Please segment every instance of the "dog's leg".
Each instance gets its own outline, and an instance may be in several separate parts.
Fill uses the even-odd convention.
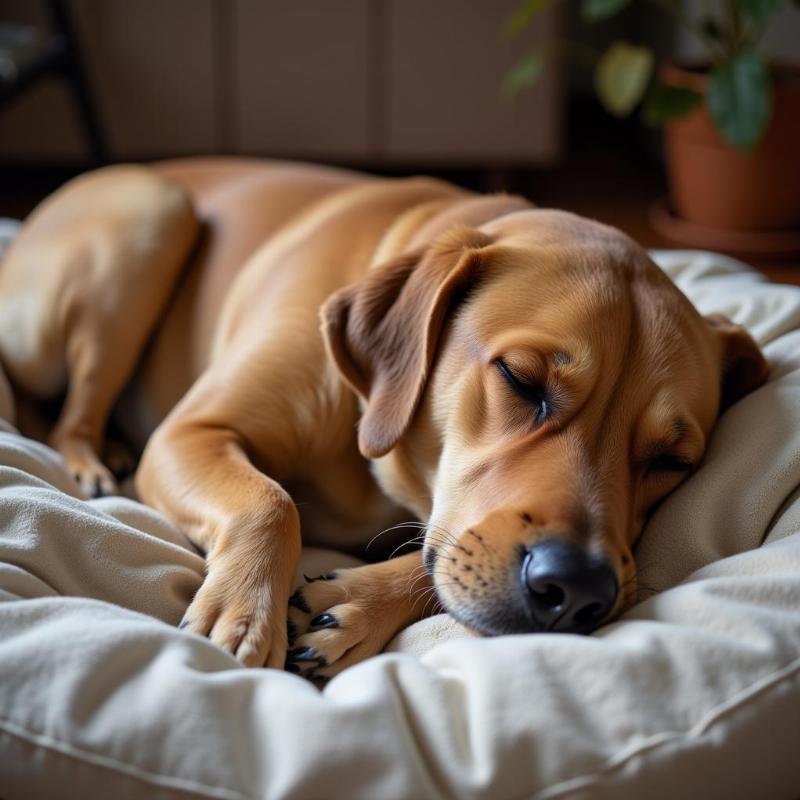
[[[375,564],[339,570],[312,580],[296,591],[290,600],[290,628],[293,640],[288,654],[287,669],[310,678],[329,678],[355,663],[379,653],[400,630],[437,609],[438,605],[429,575],[423,565],[420,551]]]
[[[117,487],[109,470],[100,462],[102,440],[110,408],[133,371],[143,348],[171,294],[197,236],[198,224],[186,192],[144,168],[119,166],[87,174],[67,184],[35,210],[4,257],[0,279],[0,356],[14,383],[35,398],[54,397],[66,387],[66,398],[58,421],[47,440],[60,452],[87,495],[113,494]]]
[[[59,419],[49,437],[49,443],[60,453],[82,489],[90,497],[98,497],[117,493],[117,485],[112,473],[101,461],[102,443],[107,420],[112,404],[132,371],[138,350],[123,344],[121,348],[112,347],[101,331],[92,331],[92,325],[88,329],[77,333],[68,341],[67,358],[69,386]]]
[[[233,654],[246,665],[283,668],[287,643],[287,605],[300,556],[300,527],[298,511],[285,489],[251,465],[241,436],[225,425],[190,421],[179,416],[168,418],[148,442],[136,478],[140,497],[169,516],[207,556],[206,579],[188,608],[180,627],[207,637]]]

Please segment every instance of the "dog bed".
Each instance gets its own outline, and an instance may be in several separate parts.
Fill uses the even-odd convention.
[[[796,798],[800,792],[800,300],[800,289],[772,285],[730,258],[701,252],[660,251],[653,256],[704,313],[721,312],[749,328],[771,360],[769,383],[731,408],[720,421],[700,470],[661,506],[643,536],[636,555],[650,596],[618,621],[587,637],[549,633],[478,639],[445,616],[430,618],[399,634],[387,653],[344,671],[321,691],[295,675],[271,670],[247,670],[209,641],[174,628],[201,580],[202,561],[182,535],[155,512],[122,497],[85,502],[55,452],[14,432],[11,395],[0,381],[0,477],[0,796],[6,800],[45,798],[371,798],[676,798]],[[349,562],[340,554],[306,552],[306,573]]]

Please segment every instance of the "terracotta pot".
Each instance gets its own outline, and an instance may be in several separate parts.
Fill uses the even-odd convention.
[[[783,65],[774,69],[773,114],[764,138],[753,152],[743,153],[722,139],[703,103],[683,118],[668,123],[664,128],[668,177],[673,208],[680,217],[691,223],[721,230],[752,231],[788,230],[800,227],[800,67]],[[703,69],[668,65],[661,69],[660,79],[667,84],[687,87],[704,94],[707,88],[708,78]]]

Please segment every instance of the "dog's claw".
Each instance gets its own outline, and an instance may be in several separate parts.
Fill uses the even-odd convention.
[[[304,598],[300,589],[298,589],[293,593],[288,602],[290,606],[293,606],[301,611],[305,613],[310,613],[310,608]]]
[[[179,623],[178,628],[182,630],[189,626],[191,624],[191,620],[185,618]]]
[[[300,661],[313,661],[319,667],[327,666],[328,661],[325,657],[320,655],[314,647],[295,647],[294,650],[290,650],[286,657],[287,662]]]
[[[85,470],[73,470],[72,477],[79,486],[84,494],[89,499],[97,499],[113,495],[117,493],[117,487],[110,472],[106,475],[97,474],[92,470],[89,469]]]
[[[313,618],[309,624],[309,629],[316,630],[326,628],[336,628],[339,624],[335,616],[329,613],[323,613]]]
[[[286,660],[285,669],[293,674],[297,674],[306,679],[311,680],[315,678],[317,670],[328,665],[327,659],[323,656],[319,655],[318,651],[313,647],[305,646],[307,647],[299,647],[289,651]]]
[[[338,574],[334,571],[315,577],[310,577],[304,573],[303,574],[304,579],[308,583],[312,583],[318,581],[328,581],[335,580]]]

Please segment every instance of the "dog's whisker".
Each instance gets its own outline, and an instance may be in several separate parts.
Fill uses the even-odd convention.
[[[450,581],[438,584],[432,583],[428,586],[419,587],[412,596],[412,600],[416,602],[420,600],[424,597],[426,592],[435,592],[440,589],[453,585],[456,585],[456,581]]]
[[[425,524],[428,531],[435,531],[444,537],[448,539],[453,543],[457,542],[458,538],[450,531],[442,526],[434,523],[429,523]]]
[[[424,532],[398,545],[391,553],[388,557],[390,559],[394,557],[403,547],[421,544],[424,543],[427,537],[425,532]],[[443,542],[434,539],[432,543],[441,546]]]
[[[413,596],[416,588],[417,590],[417,584],[422,580],[429,578],[427,572],[423,567],[420,572],[412,574],[410,578],[407,586],[407,590],[409,594]]]
[[[439,612],[445,612],[446,608],[439,595],[437,589],[442,587],[431,586],[432,590],[423,608],[423,617],[427,614],[429,605],[433,603],[431,610],[432,615],[438,608]],[[452,585],[451,583],[441,585],[446,586]]]
[[[411,594],[411,598],[412,602],[416,602],[422,599],[426,594],[436,590],[437,588],[434,584],[430,584],[418,588]]]
[[[416,593],[411,599],[411,603],[416,605],[418,602],[422,602],[423,599],[426,599],[426,603],[423,609],[423,615],[424,617],[424,612],[427,607],[427,599],[429,599],[429,596],[435,593],[435,587],[431,586],[432,587],[425,587],[421,590]]]
[[[409,583],[418,576],[422,575],[427,574],[427,570],[423,564],[420,564],[412,570],[408,580]]]
[[[426,538],[431,539],[433,544],[444,545],[451,545],[456,543],[455,537],[450,534],[441,530],[431,530],[428,524],[417,521],[408,521],[388,527],[372,537],[365,547],[367,553],[376,540],[385,534],[398,530],[407,529],[415,529],[420,530],[419,534],[397,545],[388,557],[392,558],[405,547],[424,542]]]
[[[424,532],[398,545],[389,556],[390,560],[392,558],[405,547],[424,544],[427,540],[431,544],[439,547],[448,546],[451,544],[443,539],[439,539],[436,535],[428,535]]]
[[[639,580],[638,575],[634,574],[619,585],[619,593],[634,605],[659,593],[659,591],[653,587],[643,584]]]
[[[373,543],[382,536],[393,531],[411,527],[418,527],[424,524],[418,521],[413,520],[405,522],[399,523],[384,529],[371,538],[365,547],[365,552],[368,552]]]
[[[413,577],[425,573],[425,568],[424,564],[420,563],[420,564],[413,568],[409,577],[409,581]]]
[[[414,537],[413,539],[403,542],[393,549],[388,556],[388,560],[390,560],[396,556],[403,548],[408,547],[412,547],[420,544],[422,540],[418,537]]]
[[[397,545],[388,557],[392,558],[404,548],[417,543],[422,543],[428,540],[433,544],[439,546],[458,546],[458,539],[452,533],[443,527],[434,523],[409,520],[386,528],[372,537],[365,547],[365,552],[369,551],[372,546],[381,536],[394,531],[406,529],[416,529],[420,531],[417,535]]]
[[[659,594],[659,590],[652,587],[639,585],[636,589],[635,600],[637,603],[654,596]]]

